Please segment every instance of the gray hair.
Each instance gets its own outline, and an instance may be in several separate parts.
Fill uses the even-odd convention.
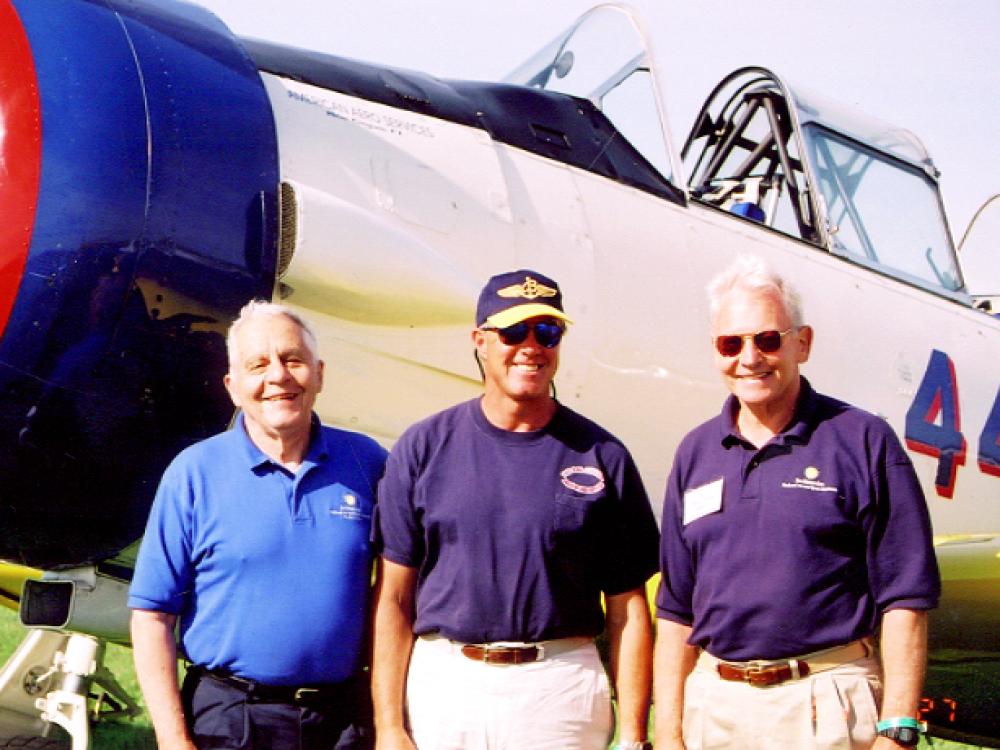
[[[706,286],[709,301],[710,319],[714,323],[726,295],[737,289],[763,293],[773,293],[780,299],[794,327],[800,327],[804,325],[801,297],[796,289],[780,275],[769,267],[760,257],[753,255],[740,255],[734,263],[714,277]]]
[[[237,336],[240,330],[250,321],[264,317],[276,317],[283,316],[295,323],[302,331],[304,340],[314,358],[318,359],[318,349],[316,336],[309,323],[297,313],[285,305],[259,300],[252,300],[241,309],[238,317],[231,325],[228,331],[226,343],[229,366],[231,371],[238,360]]]

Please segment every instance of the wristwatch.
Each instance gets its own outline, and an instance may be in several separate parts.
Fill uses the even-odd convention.
[[[653,744],[647,741],[626,741],[624,742],[620,741],[613,745],[611,750],[653,750]]]
[[[908,717],[884,720],[877,723],[877,734],[892,740],[902,747],[914,747],[918,745],[920,733],[924,730],[924,725],[918,720]]]

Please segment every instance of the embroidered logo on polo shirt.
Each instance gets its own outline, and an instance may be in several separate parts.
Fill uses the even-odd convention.
[[[341,504],[339,508],[330,510],[330,515],[340,517],[349,520],[366,520],[370,519],[370,515],[364,513],[356,496],[346,492],[341,499]]]
[[[803,489],[818,492],[837,492],[838,488],[834,486],[830,486],[819,480],[820,470],[813,466],[807,466],[803,471],[803,476],[798,478],[791,482],[783,482],[781,486],[785,488]]]
[[[560,472],[561,483],[570,490],[583,494],[597,494],[605,488],[605,480],[602,472],[596,467],[572,466],[564,469]]]

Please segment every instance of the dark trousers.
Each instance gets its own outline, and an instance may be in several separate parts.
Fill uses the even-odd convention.
[[[219,679],[196,667],[187,672],[182,689],[182,701],[189,728],[199,750],[370,750],[373,746],[373,731],[371,727],[371,707],[368,681],[360,678],[348,680],[317,695],[307,695],[299,699],[257,695],[252,691]]]

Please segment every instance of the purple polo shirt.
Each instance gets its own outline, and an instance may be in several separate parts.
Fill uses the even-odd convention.
[[[603,429],[561,404],[547,427],[535,432],[510,432],[491,425],[484,416],[478,398],[458,405],[412,426],[394,446],[379,488],[374,533],[379,551],[387,560],[417,569],[415,634],[439,633],[453,640],[474,643],[508,640],[535,641],[574,636],[595,636],[603,630],[602,593],[614,595],[639,587],[656,571],[657,526],[635,464],[624,446]]]
[[[739,436],[734,423],[738,402],[730,395],[721,414],[688,433],[677,450],[664,501],[660,555],[663,578],[656,599],[658,617],[694,626],[690,642],[725,660],[778,659],[846,643],[874,632],[883,612],[894,608],[929,609],[937,605],[940,583],[925,500],[911,463],[890,426],[883,419],[815,392],[804,378],[793,423],[759,450]]]

